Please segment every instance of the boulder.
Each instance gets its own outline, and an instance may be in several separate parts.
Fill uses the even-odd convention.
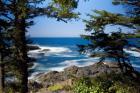
[[[45,87],[47,87],[54,84],[55,83],[59,82],[64,80],[63,75],[60,75],[62,74],[56,71],[52,71],[46,74],[42,74],[38,77],[38,81],[42,83]]]
[[[75,66],[71,66],[69,67],[64,69],[64,74],[69,75],[73,74],[77,74],[77,72],[79,68],[80,67]]]
[[[33,45],[28,45],[28,49],[31,50],[35,50],[40,49],[39,46]]]
[[[128,50],[133,51],[140,52],[140,47],[129,47]]]
[[[50,50],[48,49],[43,49],[38,52],[46,52]]]

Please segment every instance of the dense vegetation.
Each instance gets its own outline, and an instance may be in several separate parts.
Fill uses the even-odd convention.
[[[122,74],[117,74],[113,72],[114,73],[107,74],[103,74],[97,77],[91,78],[87,77],[77,78],[74,80],[73,81],[74,84],[70,86],[71,85],[55,84],[54,85],[47,87],[49,88],[41,88],[38,92],[42,93],[46,92],[47,93],[46,91],[56,92],[61,93],[61,91],[66,91],[66,93],[139,93],[140,89],[139,82],[135,81],[133,78],[126,76],[125,76]]]
[[[75,86],[74,84],[73,89],[74,93],[139,93],[140,90],[139,83],[132,78],[127,76],[125,76],[122,74],[117,74],[113,72],[109,74],[103,74],[97,77],[93,78],[85,78],[87,77],[83,78],[85,77],[78,79],[80,80],[76,81]]]

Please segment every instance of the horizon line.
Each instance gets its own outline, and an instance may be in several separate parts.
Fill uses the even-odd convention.
[[[31,38],[82,38],[80,36],[78,37],[43,37],[45,36],[41,37],[40,36],[38,37],[28,37]]]

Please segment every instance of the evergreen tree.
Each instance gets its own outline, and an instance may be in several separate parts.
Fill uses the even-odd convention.
[[[118,5],[122,4],[126,9],[126,11],[127,15],[110,13],[106,11],[100,11],[96,10],[95,9],[94,14],[90,15],[90,20],[84,20],[86,24],[86,31],[90,31],[91,33],[91,35],[83,35],[84,38],[89,40],[92,42],[88,45],[80,45],[80,51],[82,52],[86,52],[90,51],[92,57],[96,56],[100,56],[101,57],[101,61],[105,60],[105,58],[112,58],[116,60],[119,64],[120,68],[128,74],[130,70],[131,72],[134,70],[129,61],[129,59],[123,49],[128,46],[129,48],[128,40],[126,39],[131,38],[139,37],[139,35],[140,27],[139,29],[140,23],[140,4],[139,0],[114,0],[113,3],[114,5]],[[123,33],[122,34],[121,29],[118,31],[111,31],[114,32],[109,34],[105,33],[105,27],[109,25],[114,25],[112,26],[118,25],[123,27],[127,27],[136,31],[132,34],[127,33]],[[98,50],[97,54],[96,51],[94,50]],[[103,52],[99,52],[99,50],[101,51]]]
[[[10,41],[11,41],[10,38],[10,34],[8,33],[10,29],[11,25],[11,24],[7,15],[8,11],[7,13],[7,10],[2,2],[0,0],[0,93],[4,93],[5,83],[5,64],[6,66],[9,61],[9,57],[11,53],[10,50],[10,44],[11,46]]]
[[[132,25],[134,25],[136,28],[136,34],[139,34],[140,30],[140,26],[139,28],[140,24],[140,0],[113,0],[113,4],[116,5],[123,5],[125,10],[127,11],[125,11],[127,15],[125,16],[128,16],[134,20],[131,21]]]
[[[88,15],[90,16],[90,20],[84,20],[84,21],[86,24],[86,29],[84,30],[91,32],[91,35],[83,35],[84,38],[90,41],[90,44],[86,45],[79,45],[80,49],[80,51],[84,53],[86,52],[90,52],[92,57],[98,56],[101,59],[100,62],[104,61],[106,58],[110,58],[115,59],[116,62],[118,62],[118,64],[123,72],[127,74],[131,71],[133,71],[134,70],[130,63],[129,59],[127,55],[124,51],[123,49],[128,46],[129,46],[127,39],[127,38],[129,35],[125,33],[122,33],[121,29],[120,29],[117,31],[113,31],[109,34],[105,32],[106,25],[107,26],[111,25],[115,26],[117,25],[126,26],[130,28],[134,28],[134,26],[130,24],[132,19],[128,17],[121,15],[123,14],[118,14],[110,13],[106,11],[101,11],[95,10],[93,15]]]
[[[20,75],[19,79],[21,88],[20,93],[27,93],[28,91],[28,67],[29,59],[27,54],[28,50],[28,49],[27,45],[28,41],[26,37],[27,28],[33,25],[33,18],[38,16],[42,16],[44,15],[51,18],[56,18],[58,21],[61,20],[65,22],[66,22],[72,18],[77,18],[78,16],[78,14],[77,13],[73,13],[74,8],[78,7],[77,6],[78,0],[51,0],[50,2],[43,0],[1,0],[1,6],[3,6],[5,7],[1,7],[5,10],[3,13],[4,17],[6,17],[10,20],[12,27],[12,31],[11,37],[13,46],[12,44],[12,46],[14,61],[16,61]],[[40,3],[47,2],[49,3],[45,6],[47,7],[42,7]]]
[[[5,56],[6,57],[5,53],[7,52],[6,45],[4,41],[5,41],[4,33],[2,31],[2,27],[0,27],[1,28],[0,33],[0,93],[3,93],[4,91],[4,85],[5,87],[4,80],[4,64],[5,66],[4,61]]]
[[[113,3],[115,5],[120,5],[120,4],[124,6],[126,9],[126,13],[130,14],[132,14],[128,16],[134,16],[134,15],[138,17],[140,13],[140,1],[138,0],[113,0],[112,4]]]

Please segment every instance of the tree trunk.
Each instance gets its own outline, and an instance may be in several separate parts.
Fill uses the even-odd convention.
[[[26,43],[25,34],[24,30],[20,30],[22,31],[17,31],[16,33],[17,35],[15,39],[15,41],[17,41],[15,46],[15,50],[16,48],[18,52],[17,57],[17,61],[19,62],[19,66],[18,69],[19,67],[20,79],[20,84],[21,86],[20,93],[27,93],[28,91],[28,63],[27,65],[28,61],[27,52],[27,48]]]
[[[5,86],[4,81],[4,67],[2,55],[0,55],[0,93],[4,93],[4,86],[5,88],[4,84]]]
[[[18,1],[14,0],[15,2],[15,15],[14,13],[15,19],[15,30],[13,36],[14,40],[14,44],[16,52],[16,59],[18,63],[19,61],[19,67],[18,67],[20,75],[20,89],[19,93],[28,93],[28,60],[27,49],[26,34],[26,21],[25,23],[26,18],[23,16],[24,12],[24,10],[23,12],[21,8],[21,11],[18,7],[18,4],[22,2],[22,7],[25,8],[26,8],[25,3],[25,1],[24,0]]]
[[[16,13],[18,13],[16,10],[15,19],[15,28],[16,28],[14,32],[14,44],[16,52],[16,59],[18,63],[19,61],[19,67],[18,67],[20,75],[20,93],[28,93],[28,62],[27,49],[26,34],[25,36],[26,31],[26,27],[25,18],[19,18],[19,15]]]
[[[120,68],[123,73],[124,73],[123,66],[119,57],[117,59],[119,68]]]
[[[17,24],[18,30],[16,32],[16,39],[15,37],[16,43],[16,47],[18,50],[18,58],[17,58],[20,63],[19,69],[21,76],[20,80],[21,78],[21,88],[20,93],[27,93],[28,91],[28,62],[27,49],[27,45],[25,33],[26,32],[25,27],[25,19],[20,20],[22,21],[17,21],[20,23]]]
[[[20,68],[21,72],[21,88],[20,93],[27,93],[28,91],[28,76],[27,63],[25,61],[21,61],[24,63],[21,64],[22,66],[21,70]]]

